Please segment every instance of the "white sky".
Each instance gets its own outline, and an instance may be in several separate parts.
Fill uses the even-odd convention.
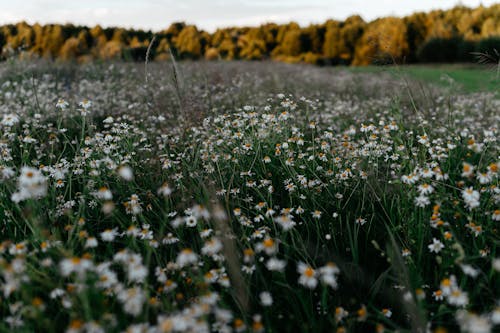
[[[313,23],[323,23],[327,18],[344,19],[353,14],[358,14],[368,21],[378,17],[391,15],[402,16],[418,11],[427,11],[433,9],[448,9],[458,4],[474,7],[481,5],[489,6],[500,1],[488,0],[141,0],[4,0],[0,0],[0,24],[15,23],[23,20],[29,23],[70,23],[92,26],[99,24],[106,27],[111,26],[129,27],[158,31],[166,28],[173,22],[184,21],[191,24],[196,24],[199,28],[212,32],[218,27],[237,26],[254,26],[268,22],[282,23],[295,21],[304,26]]]

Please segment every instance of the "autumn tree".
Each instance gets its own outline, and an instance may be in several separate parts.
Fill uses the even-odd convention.
[[[50,25],[45,27],[44,32],[44,37],[42,44],[43,56],[47,58],[54,58],[58,56],[60,50],[64,43],[64,38],[62,28],[60,25]]]
[[[408,58],[409,62],[414,62],[417,60],[416,51],[424,42],[427,38],[428,33],[427,29],[426,18],[426,13],[416,13],[411,15],[404,18],[404,22],[407,28],[407,39],[409,50],[410,50]]]
[[[239,56],[244,59],[251,60],[260,60],[264,58],[267,54],[266,43],[266,34],[261,27],[256,28],[250,28],[243,34],[238,37],[237,46],[239,50]]]
[[[184,27],[175,40],[175,44],[181,58],[185,58],[196,59],[202,56],[202,52],[201,35],[195,26],[190,25],[185,27]]]
[[[218,53],[223,59],[227,59],[231,60],[236,58],[238,50],[237,45],[238,35],[229,29],[218,29],[213,35],[211,45],[213,48],[217,49]]]
[[[323,46],[323,55],[331,61],[337,61],[336,59],[341,58],[341,54],[347,52],[344,42],[341,38],[341,29],[340,22],[332,20],[327,20],[326,25],[325,40]]]
[[[377,63],[384,63],[401,62],[406,58],[409,52],[408,42],[406,41],[407,29],[402,19],[394,17],[379,19],[369,24],[362,36],[357,45],[353,62],[354,65],[367,65]]]
[[[77,58],[83,54],[84,46],[79,38],[73,37],[71,37],[66,40],[59,53],[61,59],[64,60],[72,60]]]
[[[293,22],[292,23],[282,26],[279,28],[277,36],[277,42],[278,44],[275,49],[271,53],[274,58],[285,60],[292,60],[292,58],[300,55],[302,51],[302,39],[300,26],[297,23]]]
[[[460,5],[448,10],[435,10],[425,13],[416,13],[402,18],[388,17],[365,23],[360,16],[352,16],[343,21],[329,20],[322,24],[312,24],[304,28],[293,22],[286,24],[267,23],[257,27],[235,27],[219,29],[212,34],[181,22],[174,22],[166,29],[156,33],[156,40],[150,50],[151,59],[160,60],[170,58],[170,51],[181,58],[234,59],[256,60],[271,57],[277,60],[326,64],[345,64],[364,65],[372,63],[431,61],[471,61],[473,52],[483,49],[500,49],[496,44],[500,35],[500,3],[487,7],[470,8]],[[61,25],[30,25],[25,22],[0,26],[0,45],[3,57],[35,55],[53,59],[60,58],[67,60],[75,58],[81,61],[96,59],[118,59],[143,61],[154,34],[150,31],[98,26],[91,28],[69,24]]]
[[[356,15],[348,18],[343,22],[330,20],[325,23],[326,29],[325,38],[323,46],[323,55],[333,63],[339,63],[350,64],[354,56],[356,45],[363,33],[366,24],[361,17]]]

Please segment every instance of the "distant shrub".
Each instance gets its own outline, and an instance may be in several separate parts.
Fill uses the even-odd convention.
[[[479,52],[484,53],[488,53],[490,54],[495,53],[495,50],[500,53],[500,37],[488,37],[490,38],[485,38],[481,40],[477,43],[476,51]]]
[[[138,46],[136,47],[128,47],[123,49],[122,53],[122,57],[124,60],[131,61],[145,61],[147,51],[148,47],[146,46]],[[154,54],[151,56],[154,57]]]
[[[302,55],[302,57],[304,62],[310,64],[318,64],[320,57],[320,55],[310,52],[308,52]]]
[[[468,62],[473,61],[473,53],[475,49],[475,43],[471,41],[467,41],[460,37],[455,37],[451,38],[432,38],[420,46],[417,52],[417,58],[419,62],[433,63],[450,62]]]
[[[212,47],[213,48],[208,48],[205,52],[205,59],[210,60],[218,60],[220,57],[220,55],[217,49]]]

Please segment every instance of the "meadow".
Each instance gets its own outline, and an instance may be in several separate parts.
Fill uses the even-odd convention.
[[[500,99],[495,71],[471,72],[444,80],[433,68],[348,69],[266,62],[170,62],[142,64],[103,62],[82,65],[45,62],[6,61],[0,68],[0,332],[150,332],[495,332],[500,328],[500,263],[498,226],[500,221],[499,148]],[[478,78],[478,84],[470,87],[471,76]]]

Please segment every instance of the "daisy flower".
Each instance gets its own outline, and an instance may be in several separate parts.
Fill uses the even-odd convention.
[[[445,247],[443,243],[437,239],[435,238],[433,238],[433,242],[430,244],[428,246],[430,252],[438,253]]]
[[[302,262],[298,262],[297,270],[300,275],[298,282],[302,285],[310,289],[315,289],[318,283],[317,276],[318,275],[316,271],[310,266]]]

